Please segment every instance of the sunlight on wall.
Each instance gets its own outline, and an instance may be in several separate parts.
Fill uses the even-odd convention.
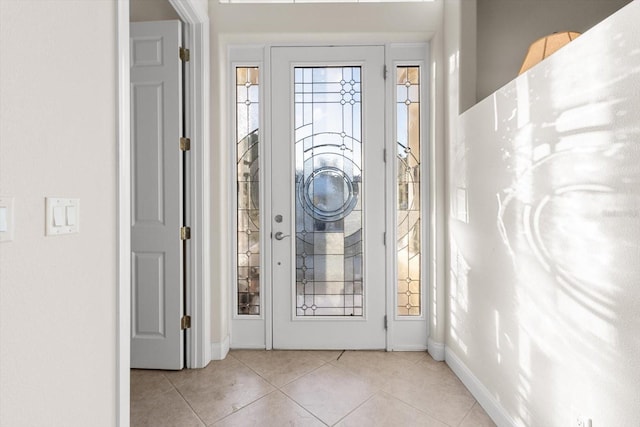
[[[640,151],[640,31],[635,23],[640,17],[640,5],[633,4],[631,13],[620,15],[615,23],[606,22],[521,76],[463,115],[461,137],[451,148],[451,216],[452,220],[451,281],[451,338],[456,344],[463,343],[471,365],[487,366],[478,371],[517,425],[571,425],[577,413],[593,419],[593,425],[640,425],[640,404],[637,395],[640,373],[638,358],[640,321],[636,305],[640,300]],[[466,258],[468,277],[461,273],[458,260],[463,252]],[[481,346],[491,344],[491,353]]]
[[[449,303],[450,317],[450,337],[458,346],[464,354],[467,354],[467,346],[461,338],[459,331],[461,320],[465,318],[468,311],[468,278],[469,268],[468,264],[460,252],[454,240],[450,242],[451,251],[450,258],[450,299]]]

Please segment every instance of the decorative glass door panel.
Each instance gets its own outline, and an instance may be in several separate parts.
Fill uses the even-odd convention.
[[[363,316],[363,294],[362,271],[363,257],[362,234],[362,196],[360,189],[362,182],[361,102],[361,67],[296,67],[294,72],[295,172],[296,306],[296,316]]]
[[[384,83],[381,72],[384,62],[384,47],[357,47],[271,48],[272,75],[271,202],[272,238],[273,348],[343,349],[348,348],[385,348],[384,316],[385,312],[384,197],[385,182],[383,157],[384,141]]]

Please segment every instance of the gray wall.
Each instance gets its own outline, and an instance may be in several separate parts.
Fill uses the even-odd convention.
[[[168,0],[130,0],[130,22],[147,21],[172,20],[178,20],[179,17]]]
[[[583,33],[629,2],[631,0],[477,0],[477,99],[481,100],[516,77],[530,44],[534,41],[551,33],[570,30]]]

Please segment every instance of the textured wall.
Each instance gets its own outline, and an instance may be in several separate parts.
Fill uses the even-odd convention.
[[[15,197],[15,237],[13,242],[0,243],[0,426],[111,426],[115,425],[116,290],[116,3],[110,0],[76,1],[23,1],[0,1],[0,116],[0,195]],[[79,234],[45,237],[45,196],[80,198]]]
[[[640,316],[637,308],[640,303],[640,54],[640,2],[634,2],[462,115],[458,137],[450,146],[451,253],[448,348],[461,359],[519,426],[569,426],[577,413],[592,418],[594,426],[640,426]]]

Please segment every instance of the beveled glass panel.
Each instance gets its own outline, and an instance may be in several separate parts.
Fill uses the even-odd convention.
[[[361,72],[360,67],[297,67],[294,72],[295,174],[296,227],[296,315],[301,316],[363,316],[362,256],[362,211]]]
[[[397,240],[396,244],[397,258],[397,314],[401,316],[418,316],[422,314],[421,298],[422,294],[421,267],[421,223],[420,182],[421,176],[420,153],[420,66],[403,66],[396,69],[396,73],[397,171]]]
[[[260,315],[260,217],[259,200],[260,196],[259,163],[259,69],[255,67],[236,67],[236,109],[237,197],[237,298],[238,302],[237,311],[238,315]]]

